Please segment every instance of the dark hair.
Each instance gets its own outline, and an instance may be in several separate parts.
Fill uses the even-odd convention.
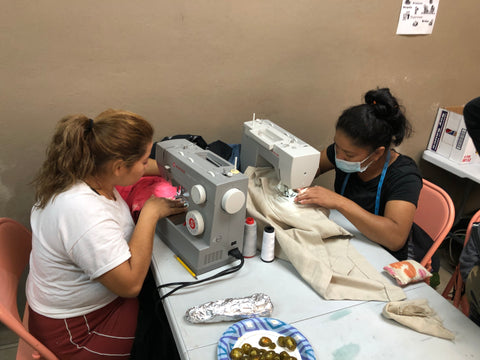
[[[389,88],[380,88],[382,89],[370,90],[365,95],[365,104],[354,106],[345,110],[339,118],[336,125],[336,129],[340,129],[347,135],[353,139],[356,145],[375,149],[382,146],[388,149],[391,145],[398,146],[407,137],[411,136],[412,127],[404,115],[396,99],[390,92]]]
[[[152,141],[153,133],[153,128],[147,121],[138,115],[127,111],[110,109],[98,115],[95,121],[83,115],[72,115],[64,118],[58,122],[52,139],[47,149],[46,158],[33,182],[36,189],[36,206],[43,209],[50,199],[69,188],[78,181],[82,180],[91,175],[97,175],[102,171],[102,167],[109,161],[119,159],[124,161],[126,166],[130,167],[144,155],[147,150],[147,145]]]

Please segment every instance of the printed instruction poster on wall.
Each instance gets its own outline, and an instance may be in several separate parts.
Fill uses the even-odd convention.
[[[439,0],[402,0],[402,5],[397,30],[397,35],[413,35],[430,34],[432,33],[435,22],[439,4]]]

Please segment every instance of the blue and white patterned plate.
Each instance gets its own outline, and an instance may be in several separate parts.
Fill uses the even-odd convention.
[[[296,356],[300,360],[316,360],[313,348],[305,337],[294,327],[280,320],[272,318],[251,318],[240,321],[230,326],[223,334],[218,343],[217,350],[217,360],[230,360],[229,354],[233,348],[240,347],[243,343],[247,342],[254,346],[258,347],[258,340],[263,336],[269,336],[275,343],[279,336],[291,336],[297,343],[297,350],[290,355]]]

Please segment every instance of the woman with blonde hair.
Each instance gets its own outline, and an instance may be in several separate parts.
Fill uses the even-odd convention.
[[[80,115],[67,116],[59,122],[47,151],[46,158],[35,179],[36,201],[31,213],[32,249],[26,292],[29,305],[29,330],[61,359],[129,359],[135,335],[138,311],[138,296],[149,268],[156,223],[160,218],[186,211],[183,202],[153,196],[146,202],[135,226],[127,205],[114,187],[134,184],[145,174],[156,171],[149,160],[154,128],[139,115],[127,111],[107,110],[93,119]]]

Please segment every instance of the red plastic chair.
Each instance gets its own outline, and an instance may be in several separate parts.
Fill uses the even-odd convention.
[[[443,297],[449,300],[453,300],[453,305],[459,309],[467,316],[469,315],[469,305],[466,294],[464,293],[465,287],[464,289],[465,284],[460,273],[460,265],[458,264],[455,269],[453,274],[445,288],[442,294]],[[466,233],[464,243],[464,247],[471,236],[472,225],[476,222],[480,222],[480,211],[477,211],[472,217],[468,225]]]
[[[23,225],[9,218],[0,218],[0,321],[17,334],[20,338],[16,358],[17,360],[32,359],[59,360],[56,356],[33,336],[28,332],[28,310],[26,309],[23,324],[20,318],[17,305],[17,289],[19,284],[19,280],[28,263],[31,249],[31,234]]]
[[[421,190],[415,215],[414,222],[420,226],[434,240],[433,244],[420,263],[429,270],[431,270],[431,259],[439,247],[450,231],[453,225],[455,217],[455,210],[453,202],[451,198],[445,190],[427,180],[423,179],[423,186]]]

